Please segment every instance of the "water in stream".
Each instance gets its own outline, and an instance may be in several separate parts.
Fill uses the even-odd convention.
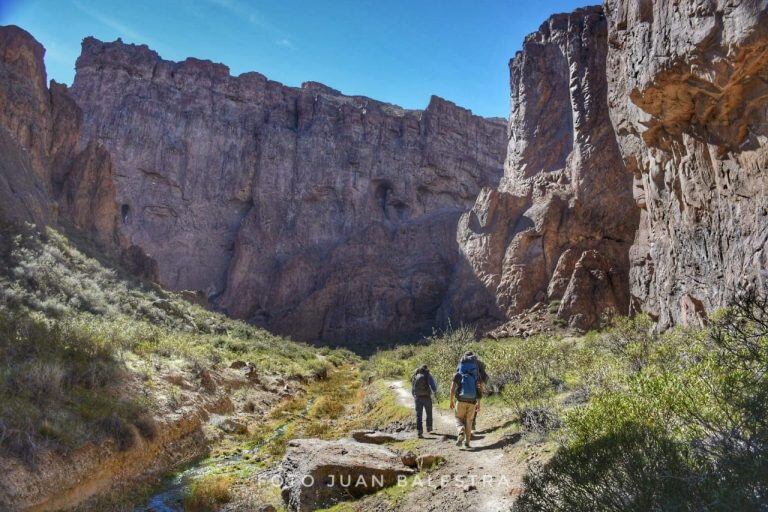
[[[198,478],[211,473],[226,471],[227,467],[243,462],[245,454],[257,454],[264,445],[281,437],[285,434],[287,424],[282,424],[271,435],[249,450],[243,450],[231,455],[214,458],[205,458],[194,462],[183,470],[165,479],[160,485],[157,491],[152,494],[145,504],[134,507],[133,512],[184,512],[183,501],[192,483]],[[211,419],[215,422],[216,418]]]

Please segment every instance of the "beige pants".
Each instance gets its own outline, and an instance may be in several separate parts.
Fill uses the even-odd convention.
[[[458,434],[465,434],[465,443],[468,444],[471,440],[473,420],[476,412],[476,408],[477,404],[458,401],[457,400],[455,408],[455,416]]]

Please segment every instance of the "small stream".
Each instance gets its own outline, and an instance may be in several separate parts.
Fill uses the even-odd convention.
[[[168,478],[162,483],[158,492],[150,497],[146,504],[133,508],[134,512],[184,512],[183,501],[190,484],[196,478],[210,472],[211,468],[200,460],[186,469],[179,473]]]
[[[263,446],[281,437],[285,434],[288,424],[287,422],[278,426],[272,434],[253,447],[252,449],[239,451],[235,454],[214,458],[203,458],[191,463],[181,471],[170,476],[161,483],[156,490],[143,505],[134,507],[133,512],[185,512],[183,501],[192,483],[197,479],[205,475],[220,471],[241,462],[246,454],[256,455]],[[215,424],[224,418],[213,414],[210,423]],[[306,411],[311,405],[311,400],[305,409]]]

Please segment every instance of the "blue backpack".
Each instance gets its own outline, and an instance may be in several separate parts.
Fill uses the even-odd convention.
[[[468,359],[460,362],[457,368],[457,372],[461,374],[461,383],[457,397],[459,400],[470,401],[476,401],[478,397],[477,388],[477,383],[479,379],[479,368],[476,359]]]

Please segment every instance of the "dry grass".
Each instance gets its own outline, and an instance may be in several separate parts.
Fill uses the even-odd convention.
[[[231,489],[235,480],[233,476],[229,475],[206,475],[195,481],[191,486],[189,492],[184,500],[185,511],[194,512],[211,512],[217,510],[219,506],[228,502],[232,499]]]

